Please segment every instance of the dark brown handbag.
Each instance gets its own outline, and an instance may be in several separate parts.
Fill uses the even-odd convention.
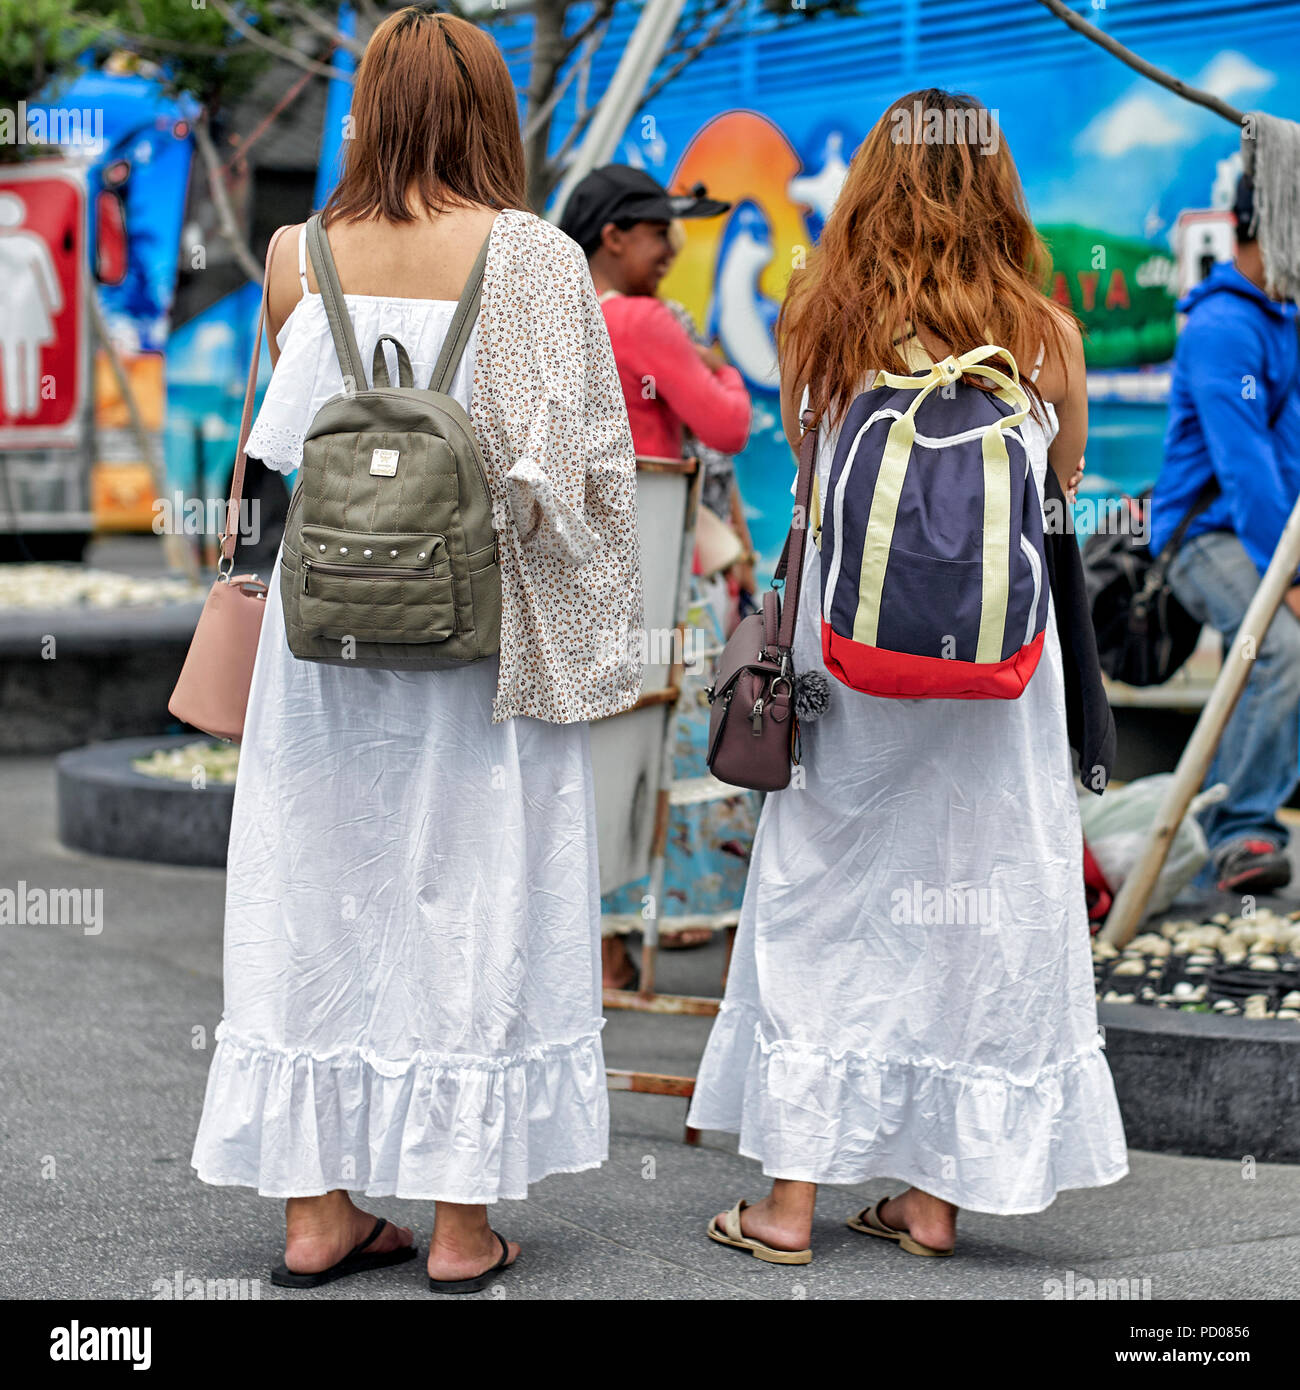
[[[773,578],[773,587],[765,594],[761,611],[744,619],[736,628],[719,657],[716,679],[708,692],[711,708],[707,764],[715,777],[734,786],[770,792],[789,786],[796,755],[798,728],[794,705],[795,676],[792,653],[797,619],[817,441],[811,411],[803,412],[794,518]],[[776,586],[784,581],[784,602]]]

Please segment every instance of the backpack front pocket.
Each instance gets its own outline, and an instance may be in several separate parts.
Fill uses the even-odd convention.
[[[299,559],[297,609],[304,636],[363,642],[424,643],[444,641],[455,633],[454,581],[445,539],[442,535],[394,534],[367,535],[304,525]]]

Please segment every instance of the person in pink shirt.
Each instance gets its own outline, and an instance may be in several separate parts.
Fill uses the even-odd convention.
[[[559,227],[584,249],[601,303],[626,403],[636,455],[681,459],[687,430],[694,437],[690,444],[730,456],[746,447],[751,423],[751,401],[742,377],[716,347],[698,343],[676,311],[656,294],[677,253],[676,219],[720,216],[732,204],[707,197],[701,184],[688,194],[672,195],[643,170],[610,164],[588,174],[573,188],[559,221]],[[752,809],[738,797],[736,804],[698,810],[691,823],[676,826],[670,856],[713,853],[752,834]],[[637,988],[640,976],[621,935],[607,933],[603,947],[604,984],[612,988]],[[744,571],[752,590],[752,548],[733,480],[725,488],[727,517],[745,544]],[[661,947],[706,945],[713,934],[706,928],[689,928],[660,935]],[[707,706],[696,709],[688,699],[682,721],[701,716],[707,726]],[[672,865],[667,896],[674,897]]]
[[[655,295],[676,254],[670,239],[670,223],[677,218],[712,217],[728,211],[731,204],[703,196],[702,187],[687,195],[671,195],[645,171],[622,165],[607,165],[588,174],[572,191],[558,225],[584,249],[602,305],[625,397],[634,445],[638,455],[681,458],[683,425],[705,445],[730,455],[740,451],[747,443],[751,420],[750,398],[739,371],[726,363],[718,348],[696,345],[669,307]]]

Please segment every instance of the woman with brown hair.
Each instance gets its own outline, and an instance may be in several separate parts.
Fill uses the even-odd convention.
[[[1127,1172],[1124,1133],[1097,1026],[1060,640],[1050,620],[1041,660],[1019,699],[886,699],[831,682],[829,710],[802,730],[801,777],[764,801],[724,1003],[703,1058],[688,1124],[740,1134],[740,1149],[774,1179],[770,1195],[713,1217],[710,1237],[775,1263],[807,1263],[817,1185],[893,1177],[909,1187],[858,1212],[849,1226],[922,1256],[952,1253],[959,1208],[999,1214],[1041,1211],[1063,1189],[1112,1183]],[[1049,467],[1069,491],[1079,483],[1087,425],[1084,359],[1078,323],[1043,295],[1048,260],[1027,213],[1015,164],[988,111],[971,98],[927,89],[904,97],[885,112],[856,153],[818,246],[792,279],[778,325],[783,425],[794,449],[805,401],[818,421],[817,480],[823,498],[843,416],[880,370],[910,373],[989,343],[1006,346],[1021,365],[1034,408],[1019,431],[1041,500]],[[807,546],[794,657],[795,671],[827,674],[821,651],[820,551]],[[939,465],[921,486],[944,487]]]
[[[272,1282],[301,1288],[412,1258],[412,1234],[354,1206],[348,1192],[436,1201],[427,1274],[440,1293],[479,1289],[519,1253],[489,1227],[486,1208],[549,1174],[594,1168],[607,1157],[608,1111],[601,1043],[599,890],[588,722],[634,704],[641,678],[630,633],[642,623],[633,448],[617,372],[585,257],[569,238],[525,209],[523,155],[513,87],[501,55],[485,32],[455,17],[407,8],[377,27],[357,71],[344,175],[322,214],[363,362],[386,334],[403,344],[418,382],[429,381],[470,269],[487,239],[480,312],[447,392],[467,410],[487,467],[502,579],[500,657],[453,669],[397,672],[297,661],[288,649],[277,584],[270,586],[245,728],[229,852],[224,1008],[193,1160],[200,1179],[286,1199],[286,1255]],[[300,228],[280,238],[269,272],[269,314],[276,364],[248,451],[284,473],[297,468],[313,414],[346,386]]]

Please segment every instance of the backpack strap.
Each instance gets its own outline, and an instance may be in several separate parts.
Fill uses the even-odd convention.
[[[985,428],[981,440],[985,491],[981,608],[976,662],[993,663],[1000,655],[1009,591],[1011,520],[1010,514],[1009,459],[1004,433],[1025,420],[1031,408],[1011,352],[988,344],[959,356],[948,356],[922,375],[904,376],[879,370],[871,385],[917,392],[908,410],[893,421],[884,446],[865,535],[861,566],[860,602],[854,625],[854,639],[875,646],[885,573],[893,540],[894,524],[916,434],[916,414],[923,401],[939,387],[959,384],[964,373],[980,374],[992,382],[998,396],[1012,406],[1012,414],[1002,416]],[[1008,365],[1009,375],[990,364],[999,357]]]
[[[344,391],[349,395],[367,387],[367,380],[333,257],[319,212],[307,221],[307,246],[322,298],[344,381]]]
[[[482,244],[458,302],[429,384],[429,390],[443,393],[447,391],[467,344],[479,311],[483,278],[491,237],[491,229]]]

